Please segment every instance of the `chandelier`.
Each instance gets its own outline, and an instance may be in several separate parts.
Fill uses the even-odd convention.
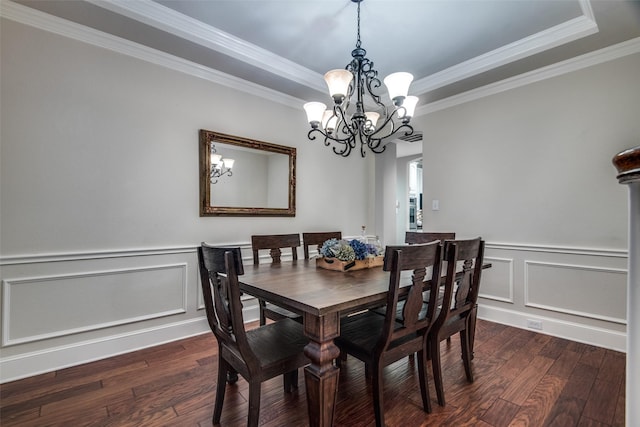
[[[210,150],[210,158],[211,162],[210,175],[210,180],[211,184],[216,184],[220,178],[226,175],[232,176],[232,168],[234,164],[235,160],[228,158],[224,158],[219,154],[218,154],[214,144],[211,141]]]
[[[309,140],[315,140],[319,133],[326,147],[333,144],[333,152],[346,158],[360,142],[361,157],[365,157],[365,146],[378,155],[385,150],[387,142],[393,137],[408,136],[413,133],[413,128],[409,123],[413,115],[418,98],[414,96],[407,96],[409,86],[414,77],[410,73],[400,72],[391,74],[383,79],[393,106],[385,106],[381,99],[380,89],[381,83],[372,61],[365,57],[366,51],[361,47],[360,30],[360,3],[364,0],[351,0],[357,3],[357,38],[356,47],[351,54],[354,59],[343,69],[332,70],[323,75],[334,103],[333,108],[329,110],[322,102],[307,102],[304,106],[311,129],[308,134]]]

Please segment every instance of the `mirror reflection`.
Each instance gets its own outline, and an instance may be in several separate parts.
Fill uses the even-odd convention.
[[[215,145],[219,155],[223,155],[224,165],[212,168],[214,174],[219,176],[213,178],[210,193],[210,205],[215,206],[227,207],[240,206],[251,206],[259,208],[275,208],[286,209],[288,205],[288,168],[289,160],[287,155],[239,147],[219,143]],[[227,167],[228,160],[234,160],[232,170]]]
[[[236,215],[251,216],[256,215],[295,216],[295,148],[208,131],[200,130],[201,216],[216,215]]]

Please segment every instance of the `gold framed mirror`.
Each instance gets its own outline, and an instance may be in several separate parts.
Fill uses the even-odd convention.
[[[200,129],[199,134],[200,209],[200,216],[295,216],[296,158],[296,148]]]

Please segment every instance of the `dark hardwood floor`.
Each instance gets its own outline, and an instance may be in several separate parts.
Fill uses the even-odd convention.
[[[444,383],[447,401],[446,408],[438,406],[430,377],[430,388],[433,412],[428,415],[422,411],[415,363],[407,358],[389,366],[385,373],[385,413],[388,426],[624,426],[624,398],[625,354],[484,321],[478,321],[474,364],[475,382],[467,384],[460,355],[459,339],[454,338],[449,346],[443,342]],[[144,350],[0,385],[0,423],[3,427],[18,426],[211,426],[216,376],[216,343],[211,333]],[[369,426],[374,424],[370,386],[364,378],[364,365],[350,357],[341,373],[335,422],[336,426]],[[262,384],[261,426],[307,426],[304,376],[301,372],[298,392],[290,395],[283,394],[281,377]],[[248,388],[246,382],[240,379],[236,385],[228,386],[221,426],[246,426]]]

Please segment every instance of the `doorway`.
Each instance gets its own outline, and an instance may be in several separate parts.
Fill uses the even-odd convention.
[[[422,158],[409,162],[408,191],[409,200],[408,201],[409,230],[422,230],[423,218],[423,189]]]

